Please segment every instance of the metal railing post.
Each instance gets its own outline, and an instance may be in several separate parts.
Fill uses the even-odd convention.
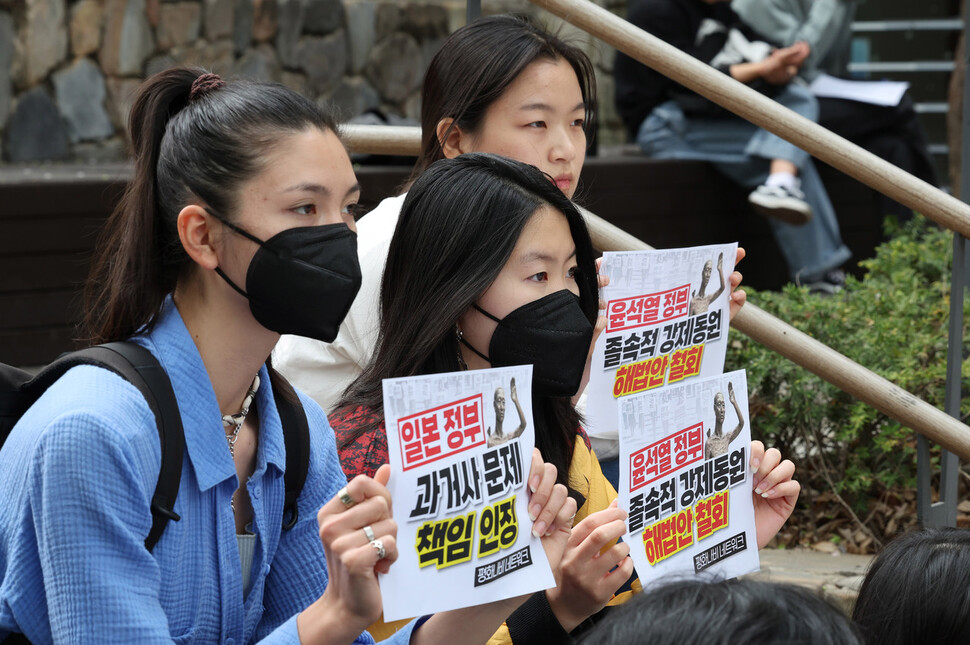
[[[959,421],[961,415],[962,387],[963,307],[966,290],[970,282],[967,259],[968,241],[960,232],[954,231],[952,268],[945,404],[945,412]],[[956,526],[958,482],[960,463],[958,457],[945,449],[941,452],[939,500],[932,502],[930,447],[929,439],[919,434],[917,459],[918,467],[918,484],[917,497],[919,521],[923,527]],[[970,160],[970,81],[970,48],[965,47],[962,64],[964,68],[962,150],[963,160]],[[961,170],[961,195],[964,202],[970,200],[970,163],[963,163]],[[964,20],[963,26],[965,43],[970,42],[970,21]]]
[[[933,469],[930,457],[930,440],[920,433],[917,440],[917,506],[919,523],[924,527],[956,526],[958,497],[959,457],[945,449],[941,452],[939,498],[935,503],[932,499],[932,479]],[[963,309],[964,297],[968,283],[967,264],[967,239],[955,231],[954,235],[948,341],[946,384],[944,409],[946,413],[959,420],[962,394],[962,381],[961,376],[963,336]],[[963,143],[966,150],[966,135]],[[965,189],[970,187],[964,182]]]
[[[475,20],[481,16],[481,0],[467,0],[466,5],[466,24],[473,22]]]

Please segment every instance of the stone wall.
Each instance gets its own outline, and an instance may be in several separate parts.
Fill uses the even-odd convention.
[[[376,107],[388,114],[417,120],[420,108],[420,86],[427,64],[446,36],[465,22],[465,0],[0,0],[0,159],[6,163],[49,161],[102,161],[123,159],[126,153],[124,126],[134,90],[146,76],[176,64],[196,64],[226,76],[239,76],[282,83],[317,100],[333,102],[345,120]],[[523,0],[485,1],[486,13],[509,11],[527,13],[588,51],[597,65],[601,117],[600,143],[618,143],[623,135],[612,106],[611,51]],[[623,0],[607,0],[613,10],[622,11]]]

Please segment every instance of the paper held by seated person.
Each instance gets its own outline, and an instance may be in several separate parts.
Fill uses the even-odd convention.
[[[731,288],[729,283],[737,252],[737,243],[678,249],[604,253],[600,272],[610,277],[610,284],[601,291],[608,325],[595,344],[587,390],[586,429],[590,436],[616,441],[618,403],[625,397],[677,383],[722,373],[727,345]]]
[[[475,605],[532,593],[556,585],[540,540],[532,536],[532,522],[529,518],[527,480],[535,441],[531,395],[532,365],[383,380],[384,413],[392,474],[388,487],[392,496],[393,517],[397,520],[399,557],[380,581],[386,622]]]
[[[864,81],[841,79],[821,72],[810,84],[809,89],[815,96],[820,97],[842,99],[883,106],[895,106],[899,104],[909,87],[909,82],[885,81]]]
[[[620,449],[620,507],[628,512],[626,540],[638,574],[644,585],[660,577],[697,575],[733,577],[760,569],[749,464],[751,443],[745,371],[741,370],[623,398],[619,407]]]

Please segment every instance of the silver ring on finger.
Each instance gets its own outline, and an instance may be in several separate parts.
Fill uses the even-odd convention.
[[[350,495],[348,491],[346,486],[341,488],[338,492],[338,496],[342,504],[348,509],[354,506],[356,503]]]
[[[384,559],[386,554],[385,548],[381,539],[374,539],[369,542],[370,544],[375,550],[379,560]]]
[[[371,526],[368,525],[363,527],[363,531],[369,543],[373,545],[376,540],[376,537],[373,531]]]

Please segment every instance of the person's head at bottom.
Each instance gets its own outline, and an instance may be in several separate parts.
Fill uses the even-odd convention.
[[[857,629],[841,611],[810,590],[793,585],[748,579],[710,580],[695,578],[664,583],[650,588],[613,612],[586,636],[582,643],[592,645],[680,645],[690,643],[703,643],[707,645],[760,645],[775,644],[798,645],[859,645],[863,643]]]
[[[873,561],[862,585],[853,615],[868,642],[883,645],[926,643],[937,645],[970,643],[970,530],[946,527],[918,530],[903,535],[888,543]]]

